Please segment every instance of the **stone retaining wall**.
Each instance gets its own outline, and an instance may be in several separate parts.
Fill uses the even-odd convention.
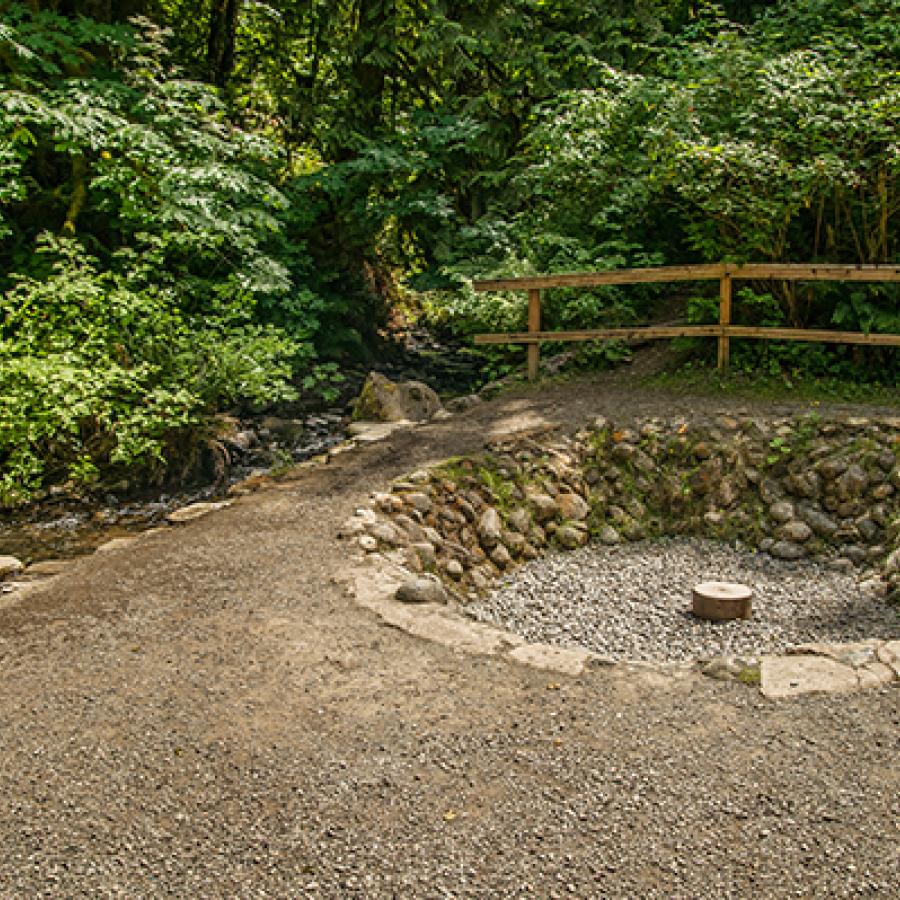
[[[856,569],[869,586],[893,601],[900,600],[900,418],[853,418],[824,420],[814,414],[771,420],[743,417],[696,421],[650,419],[622,429],[602,417],[572,436],[551,428],[516,433],[491,441],[481,455],[451,460],[394,483],[389,493],[378,493],[343,526],[341,536],[355,540],[367,553],[380,553],[413,572],[435,573],[459,600],[473,599],[504,571],[553,547],[572,549],[594,539],[610,544],[668,535],[695,535],[734,542],[789,560],[817,557],[837,568]]]

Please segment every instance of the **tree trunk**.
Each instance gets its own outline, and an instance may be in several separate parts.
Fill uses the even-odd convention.
[[[371,136],[378,132],[383,120],[383,104],[386,82],[386,70],[383,64],[374,61],[370,58],[373,52],[386,51],[392,54],[394,43],[393,26],[394,0],[359,0],[352,66],[352,80],[355,102],[352,110],[356,131],[366,136]]]
[[[239,0],[213,0],[210,18],[207,58],[210,81],[220,88],[226,88],[234,69],[235,38],[238,20]]]

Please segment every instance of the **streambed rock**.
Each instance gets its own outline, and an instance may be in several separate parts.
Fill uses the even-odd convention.
[[[544,493],[536,493],[529,495],[528,500],[537,522],[542,523],[546,522],[554,518],[558,514],[559,510],[556,500]]]
[[[603,544],[611,546],[622,543],[623,539],[617,530],[612,525],[605,525],[600,530],[598,534],[598,540]]]
[[[779,540],[772,544],[768,552],[773,556],[779,559],[787,561],[799,560],[805,557],[806,553],[802,546],[787,540]]]
[[[836,491],[838,499],[845,502],[855,500],[863,495],[869,483],[869,477],[859,465],[854,463],[836,480]]]
[[[9,555],[0,556],[0,581],[18,574],[23,571],[25,567],[23,562],[17,558]]]
[[[528,533],[532,523],[531,515],[525,509],[517,508],[508,515],[507,520],[509,527],[523,535]]]
[[[405,494],[404,500],[409,506],[425,515],[431,511],[433,504],[431,498],[426,494],[418,491],[415,491]]]
[[[166,516],[168,522],[175,524],[182,524],[194,521],[216,511],[226,508],[231,505],[231,501],[220,501],[216,502],[197,502],[173,511]]]
[[[587,542],[587,534],[583,531],[568,525],[563,525],[556,529],[555,536],[557,542],[563,547],[570,550],[581,546]]]
[[[815,534],[828,539],[838,531],[839,524],[821,510],[807,504],[800,504],[797,509],[798,517],[810,527]]]
[[[502,533],[502,520],[497,510],[492,507],[488,507],[482,514],[479,519],[477,527],[478,536],[483,546],[489,549],[494,547],[500,542]]]
[[[507,569],[513,562],[512,557],[507,548],[501,542],[490,552],[490,559],[499,569]]]
[[[792,520],[787,522],[778,529],[777,536],[784,540],[796,543],[802,543],[810,539],[813,533],[809,525],[802,521],[798,520]]]
[[[433,575],[422,575],[407,580],[396,589],[395,597],[399,602],[415,604],[430,603],[442,604],[447,602],[447,593],[442,583],[438,577]]]
[[[502,543],[512,553],[517,555],[522,553],[526,544],[526,538],[520,533],[508,529],[504,529],[501,536]]]
[[[821,477],[814,471],[807,471],[800,473],[796,473],[789,476],[786,483],[787,489],[799,497],[812,499],[819,496],[821,492]]]
[[[415,562],[418,567],[427,571],[431,571],[435,569],[437,565],[437,557],[435,547],[431,543],[424,541],[412,543],[411,549]]]
[[[397,546],[401,539],[399,530],[388,522],[384,521],[377,521],[367,525],[367,531],[372,537],[389,546]]]
[[[900,546],[887,557],[885,564],[885,573],[887,576],[891,576],[895,574],[900,574]]]
[[[795,512],[793,504],[787,501],[778,501],[769,506],[769,514],[771,518],[778,522],[786,523],[790,521],[794,518]]]
[[[559,511],[563,519],[577,521],[585,520],[589,513],[589,508],[588,504],[582,497],[575,493],[569,492],[559,494],[556,501],[558,505]]]

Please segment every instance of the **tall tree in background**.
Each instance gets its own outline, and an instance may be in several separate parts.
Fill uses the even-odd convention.
[[[388,72],[394,69],[394,44],[396,5],[395,0],[357,0],[354,11],[354,25],[349,86],[349,109],[352,113],[353,128],[360,136],[371,137],[379,133],[383,123],[383,111]]]
[[[222,90],[227,86],[234,70],[235,58],[235,46],[240,0],[212,0],[209,20],[207,54],[207,63],[210,82]]]

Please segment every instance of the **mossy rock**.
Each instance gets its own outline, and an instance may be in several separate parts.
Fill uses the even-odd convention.
[[[388,422],[407,421],[420,422],[430,420],[443,406],[435,391],[422,382],[413,381],[398,383],[392,381],[380,373],[372,372],[368,376],[354,405],[353,419],[357,421],[371,421]]]

